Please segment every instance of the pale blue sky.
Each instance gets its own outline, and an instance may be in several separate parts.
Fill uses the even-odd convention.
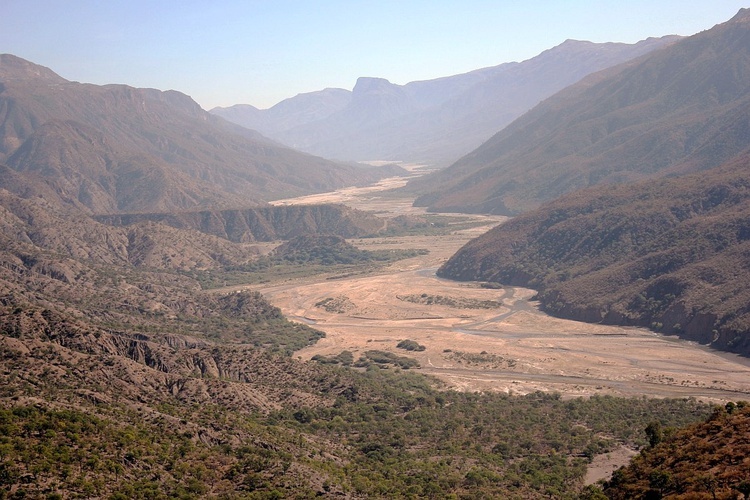
[[[525,60],[570,38],[582,40],[634,42],[648,37],[670,34],[690,35],[730,19],[740,8],[750,6],[750,0],[619,0],[528,0],[524,1],[446,0],[359,1],[221,0],[0,0],[0,52],[10,53],[48,67],[70,80],[100,84],[125,83],[133,86],[180,90],[191,96],[206,109],[245,102],[264,108],[293,95],[329,87],[352,88],[359,76],[382,77],[399,84],[461,73],[506,62]]]

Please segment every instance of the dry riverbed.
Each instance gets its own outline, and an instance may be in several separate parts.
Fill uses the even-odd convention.
[[[662,397],[694,397],[717,402],[750,398],[750,367],[747,360],[716,352],[674,338],[659,336],[647,330],[590,324],[554,318],[540,312],[532,299],[534,291],[522,288],[486,289],[475,283],[462,283],[436,278],[435,269],[467,241],[503,221],[498,217],[477,217],[487,224],[479,228],[452,231],[448,236],[418,236],[352,240],[361,249],[405,248],[427,248],[430,254],[397,262],[375,274],[333,278],[329,276],[297,282],[254,286],[290,318],[310,324],[326,333],[326,338],[296,354],[304,360],[318,354],[329,356],[348,350],[356,356],[368,350],[383,350],[418,359],[421,373],[433,375],[458,390],[501,392],[523,394],[538,390],[557,391],[567,396],[585,396],[594,394],[643,395]],[[324,195],[276,202],[285,204],[338,202],[389,216],[420,212],[408,198],[395,199],[392,194],[381,196],[382,190],[404,184],[404,179],[390,179],[370,188],[352,188]],[[410,339],[426,347],[422,352],[408,352],[395,348],[400,340]]]

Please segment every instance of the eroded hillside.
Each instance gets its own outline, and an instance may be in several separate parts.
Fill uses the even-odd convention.
[[[587,190],[572,194],[514,219],[467,244],[439,270],[439,275],[456,279],[489,281],[535,287],[545,309],[556,315],[590,322],[648,326],[660,332],[679,335],[721,349],[750,355],[750,320],[748,278],[750,195],[747,174],[749,160],[745,157],[712,171],[668,180]]]

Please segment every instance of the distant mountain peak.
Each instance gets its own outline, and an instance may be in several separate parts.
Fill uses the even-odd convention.
[[[11,54],[0,54],[0,80],[22,80],[33,79],[38,80],[43,79],[55,83],[65,83],[67,81],[48,68],[30,62],[26,60]]]
[[[593,42],[584,40],[570,39],[566,39],[565,41],[558,45],[558,47],[569,46],[570,46],[593,45]]]
[[[353,92],[354,95],[367,93],[379,90],[393,87],[394,85],[386,79],[373,77],[359,77],[354,87]]]
[[[742,23],[750,22],[750,8],[741,8],[735,16],[728,21],[731,22],[744,22]]]

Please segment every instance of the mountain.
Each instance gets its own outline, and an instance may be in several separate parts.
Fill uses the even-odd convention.
[[[40,263],[49,268],[53,268],[70,283],[75,283],[76,269],[80,268],[82,261],[87,266],[147,267],[153,269],[173,270],[210,269],[232,264],[241,265],[255,258],[257,250],[233,244],[227,240],[193,230],[180,230],[148,221],[120,228],[100,223],[78,210],[35,196],[23,198],[0,188],[0,258],[5,262],[20,262],[37,272],[41,272],[35,266]]]
[[[439,269],[438,276],[462,280],[480,280],[535,288],[544,309],[552,314],[588,322],[645,326],[664,333],[676,335],[724,350],[750,355],[750,179],[750,154],[703,173],[638,183],[596,187],[569,194],[538,209],[523,214],[468,243]]]
[[[250,126],[281,142],[302,150],[327,157],[355,160],[380,159],[422,161],[445,165],[478,146],[489,137],[542,100],[592,72],[624,62],[672,42],[679,37],[666,37],[658,39],[648,39],[635,44],[606,43],[602,44],[570,40],[527,61],[481,69],[464,74],[400,85],[393,84],[382,78],[360,77],[351,93],[336,88],[290,98],[265,111],[249,107],[216,108],[211,112],[243,125]],[[316,113],[308,112],[312,106]]]
[[[286,99],[266,110],[261,110],[249,104],[239,104],[224,108],[220,107],[212,108],[210,112],[232,122],[252,130],[257,130],[269,135],[301,125],[321,120],[342,109],[351,101],[351,92],[343,89],[329,88],[320,91],[300,94],[292,98]]]
[[[410,188],[422,194],[416,203],[437,211],[462,211],[513,214],[534,208],[567,192],[597,184],[632,181],[698,171],[716,166],[750,149],[750,50],[750,10],[743,9],[731,20],[626,64],[597,73],[547,99],[475,150],[444,170],[410,183]]]
[[[361,166],[338,164],[289,149],[204,111],[189,97],[178,92],[134,88],[123,85],[99,86],[66,81],[50,70],[4,53],[0,58],[0,162],[49,184],[63,201],[95,213],[172,210],[202,207],[253,206],[268,199],[329,190],[343,186],[369,182],[394,172],[395,168],[369,169]]]
[[[292,355],[325,335],[305,325],[288,321],[256,291],[205,290],[204,283],[221,283],[227,278],[275,276],[273,267],[264,275],[251,270],[261,259],[256,245],[232,242],[276,231],[387,229],[372,216],[341,207],[255,207],[242,210],[96,216],[53,195],[56,188],[40,176],[0,165],[0,445],[0,498],[301,498],[324,497],[358,498],[399,497],[406,491],[419,499],[447,494],[469,498],[526,498],[573,497],[582,487],[585,465],[582,455],[640,443],[637,430],[663,415],[667,425],[682,425],[706,414],[707,407],[693,400],[625,399],[597,396],[567,402],[555,394],[534,393],[526,397],[438,390],[429,379],[388,366],[382,360],[361,371],[325,360],[304,362]],[[364,252],[331,235],[304,235],[278,248],[269,258],[297,271],[333,262],[361,272],[361,263],[393,258],[394,251]],[[347,350],[335,358],[338,363],[354,356]],[[414,359],[397,357],[408,367]]]
[[[637,498],[748,498],[750,494],[750,458],[750,404],[746,401],[727,403],[724,408],[717,407],[707,420],[679,430],[664,428],[658,423],[650,424],[653,446],[645,449],[626,467],[617,470],[605,485],[604,492],[607,498],[615,500]]]

